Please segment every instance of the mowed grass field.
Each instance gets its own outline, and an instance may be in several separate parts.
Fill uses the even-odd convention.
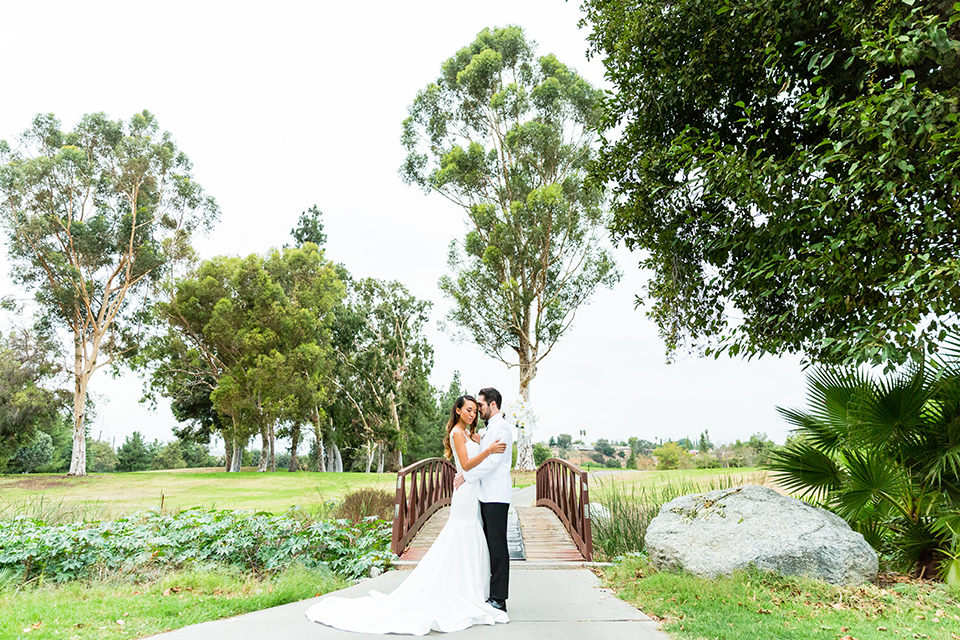
[[[259,473],[253,470],[230,474],[217,468],[89,475],[82,477],[41,474],[0,476],[0,518],[28,515],[52,522],[109,520],[147,509],[175,511],[196,507],[237,510],[263,511],[278,514],[296,506],[308,513],[321,515],[328,511],[330,504],[359,489],[372,488],[395,492],[396,473],[328,473],[291,472]]]
[[[172,512],[194,507],[283,513],[294,507],[322,518],[332,505],[354,491],[370,488],[395,492],[396,474],[278,472],[261,474],[251,469],[234,474],[214,468],[129,473],[91,474],[80,478],[48,474],[12,475],[0,476],[0,518],[28,515],[53,523],[109,520],[151,508]],[[765,473],[754,469],[712,469],[706,470],[650,471],[599,471],[591,473],[589,485],[592,501],[603,501],[615,486],[622,493],[657,490],[668,485],[691,492],[744,484],[770,484]],[[535,483],[535,473],[513,471],[514,487],[524,487]]]

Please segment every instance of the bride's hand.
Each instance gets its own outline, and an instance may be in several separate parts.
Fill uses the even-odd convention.
[[[505,452],[506,448],[506,444],[498,439],[488,447],[487,450],[490,454],[496,454]]]

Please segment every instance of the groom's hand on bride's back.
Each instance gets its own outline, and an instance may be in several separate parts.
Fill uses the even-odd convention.
[[[455,491],[464,484],[465,480],[462,472],[458,472],[455,476],[453,482],[453,487]]]

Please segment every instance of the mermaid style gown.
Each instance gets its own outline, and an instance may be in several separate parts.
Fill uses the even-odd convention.
[[[369,595],[357,598],[327,597],[307,610],[306,618],[342,630],[375,634],[397,634],[424,635],[433,630],[444,632],[459,631],[478,624],[490,625],[510,622],[507,614],[486,604],[490,577],[489,554],[482,527],[478,499],[479,483],[465,483],[453,494],[448,521],[431,547],[408,577],[390,595],[371,590]],[[480,445],[467,438],[466,447],[468,456],[472,457],[480,453]],[[459,459],[454,455],[458,471],[462,470]]]

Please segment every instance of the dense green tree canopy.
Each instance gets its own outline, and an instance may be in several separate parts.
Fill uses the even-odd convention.
[[[38,428],[51,428],[61,412],[68,407],[67,394],[58,387],[57,374],[62,373],[55,359],[56,347],[44,333],[20,328],[0,337],[0,472],[6,469],[12,457],[23,447],[30,447],[37,443],[41,449],[31,450],[36,453],[47,448],[37,440]],[[47,460],[34,463],[36,456],[31,456],[30,470],[42,464]],[[43,442],[49,443],[52,459],[54,446],[48,436]]]
[[[266,449],[261,457],[261,467],[267,464],[277,422],[302,419],[305,405],[318,406],[326,390],[325,378],[331,357],[329,316],[343,296],[343,286],[335,271],[315,244],[307,243],[301,247],[269,251],[265,256],[219,257],[202,263],[195,272],[176,282],[168,300],[157,304],[155,310],[169,327],[139,354],[140,361],[152,370],[152,389],[172,399],[202,425],[218,429],[238,453],[251,435],[260,432]],[[239,470],[239,458],[233,466]]]
[[[143,471],[151,469],[151,463],[156,454],[156,448],[145,442],[142,435],[139,431],[134,431],[132,435],[127,436],[123,444],[118,448],[116,470],[122,472]]]
[[[586,0],[584,24],[590,27],[592,52],[602,57],[613,88],[606,100],[606,140],[594,169],[597,179],[614,187],[614,233],[642,255],[641,265],[653,271],[646,295],[670,353],[683,349],[750,354],[799,352],[814,360],[835,362],[900,361],[941,341],[960,308],[960,7],[951,0],[834,1],[814,0],[680,0],[676,2]]]

